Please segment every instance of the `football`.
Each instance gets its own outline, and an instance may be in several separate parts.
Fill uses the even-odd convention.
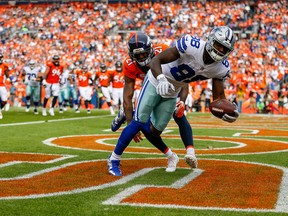
[[[219,99],[210,103],[210,104],[209,108],[211,113],[216,117],[221,119],[225,113],[231,116],[235,117],[235,112],[233,111],[237,108],[236,105],[235,105],[229,101],[225,99]]]

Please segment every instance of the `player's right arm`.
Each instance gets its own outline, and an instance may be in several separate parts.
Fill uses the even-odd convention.
[[[132,121],[133,117],[133,107],[132,100],[134,92],[135,79],[130,78],[126,76],[124,77],[125,81],[124,90],[123,96],[124,94],[124,100],[123,104],[124,108],[124,112],[126,117],[127,124],[128,124]]]
[[[50,68],[52,64],[52,62],[48,61],[46,65],[46,67],[45,71],[43,75],[43,80],[46,80],[48,74],[50,70]]]
[[[157,78],[158,75],[162,74],[162,71],[161,64],[165,64],[176,60],[181,57],[180,56],[178,49],[176,47],[172,47],[165,50],[153,58],[149,65],[152,72],[155,78]]]

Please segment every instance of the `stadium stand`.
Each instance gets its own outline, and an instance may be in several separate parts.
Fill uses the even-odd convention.
[[[229,58],[233,75],[226,81],[226,90],[231,100],[238,99],[239,88],[244,89],[244,95],[242,112],[257,112],[267,113],[267,107],[272,105],[272,113],[278,113],[278,96],[283,94],[284,108],[281,113],[287,113],[288,71],[287,58],[288,50],[287,35],[288,23],[287,4],[285,0],[275,1],[243,1],[239,0],[231,1],[133,1],[70,1],[19,0],[21,1],[1,1],[0,12],[0,34],[1,44],[0,49],[10,67],[11,80],[16,88],[22,89],[20,94],[23,99],[23,85],[18,77],[21,73],[23,66],[33,57],[40,65],[44,65],[51,55],[58,53],[67,66],[78,61],[86,64],[91,72],[95,74],[101,62],[105,62],[108,67],[112,67],[117,60],[122,59],[127,55],[127,41],[132,31],[145,31],[152,39],[154,43],[165,43],[172,46],[177,38],[184,34],[196,35],[200,37],[205,36],[214,25],[227,25],[233,29],[238,39],[235,50]],[[200,82],[193,85],[194,92],[193,97],[195,101],[199,100],[201,90],[209,86],[209,82]],[[252,111],[249,104],[251,99],[248,95],[255,97],[257,108]],[[268,90],[274,96],[268,101],[263,97]],[[19,103],[23,105],[24,101],[19,99]]]

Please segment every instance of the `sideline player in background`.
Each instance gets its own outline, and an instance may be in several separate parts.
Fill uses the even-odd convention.
[[[124,63],[125,86],[124,87],[124,113],[119,112],[113,121],[111,129],[114,131],[118,130],[121,125],[126,119],[128,126],[133,120],[133,108],[132,99],[134,92],[135,80],[138,79],[144,80],[145,76],[149,69],[148,65],[154,56],[156,56],[164,50],[168,48],[168,46],[164,44],[155,44],[153,47],[149,37],[145,34],[141,32],[138,32],[131,37],[128,42],[129,50],[129,57],[125,58]],[[181,137],[186,149],[185,162],[192,168],[197,168],[197,159],[195,155],[194,145],[192,137],[192,128],[184,115],[185,107],[184,102],[186,99],[188,92],[188,88],[183,88],[180,95],[180,101],[178,102],[173,116],[179,127]],[[151,123],[147,120],[148,127],[140,129],[151,143],[168,157],[168,166],[166,170],[168,172],[172,172],[176,170],[176,166],[179,160],[178,156],[174,153],[166,145],[163,141],[160,136],[155,136],[150,133],[149,124]],[[122,174],[119,168],[120,158],[125,149],[129,143],[125,142],[118,143],[108,160],[108,170],[110,174],[115,175],[122,175]],[[134,138],[136,142],[142,139],[139,131]]]
[[[95,84],[98,79],[101,91],[106,99],[108,105],[110,110],[111,115],[115,115],[115,113],[113,107],[111,103],[111,98],[109,90],[109,88],[111,80],[111,76],[110,71],[107,70],[107,68],[106,64],[102,63],[100,65],[100,71],[96,72],[96,75],[94,81]]]
[[[28,66],[26,66],[23,68],[22,75],[23,80],[24,78],[24,83],[26,86],[26,112],[29,112],[32,98],[34,105],[34,114],[38,115],[38,111],[37,109],[39,105],[40,99],[40,85],[42,68],[40,66],[36,66],[36,61],[32,59],[28,62]]]
[[[67,69],[65,69],[60,78],[60,92],[58,96],[59,112],[59,113],[63,113],[63,111],[67,111],[67,107],[69,102],[70,90],[70,83],[73,83],[72,79],[69,73],[71,72]]]
[[[114,106],[120,110],[123,106],[123,98],[124,80],[123,65],[121,61],[117,60],[115,64],[115,70],[111,73],[112,85],[112,96],[114,104]],[[118,106],[119,104],[119,108]]]
[[[78,80],[78,83],[80,95],[84,101],[84,104],[88,114],[92,113],[91,112],[89,105],[91,104],[92,94],[92,88],[89,84],[89,79],[92,83],[93,82],[92,77],[92,73],[89,72],[87,66],[83,65],[81,68],[76,70],[76,76]]]
[[[77,84],[76,80],[77,80],[76,70],[79,69],[80,71],[80,63],[77,61],[69,66],[70,73],[69,74],[70,77],[68,81],[69,81],[68,95],[72,100],[72,104],[70,106],[75,108],[75,113],[80,113],[79,108],[79,104],[78,91]]]
[[[59,80],[60,82],[60,77],[63,72],[64,67],[60,64],[60,58],[57,54],[52,57],[52,62],[48,61],[46,65],[46,70],[43,76],[43,80],[42,83],[45,88],[45,95],[42,110],[42,115],[47,117],[47,113],[46,109],[47,103],[50,97],[53,96],[51,107],[49,110],[49,114],[54,117],[54,106],[56,105],[59,93],[60,87]]]
[[[5,63],[4,62],[4,57],[2,53],[0,53],[0,95],[1,99],[0,110],[0,119],[3,119],[2,109],[3,109],[7,102],[8,97],[8,93],[7,89],[5,85],[6,80],[10,79],[9,78],[9,69],[7,64]]]

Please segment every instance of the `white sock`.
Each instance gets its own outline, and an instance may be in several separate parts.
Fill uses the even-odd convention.
[[[110,157],[110,160],[120,160],[121,159],[121,155],[118,155],[113,152],[115,151],[113,151]]]
[[[172,156],[173,153],[169,147],[168,150],[165,154],[168,158]]]
[[[189,147],[186,149],[186,153],[190,155],[193,154],[191,155],[195,155],[195,149],[193,147]]]

